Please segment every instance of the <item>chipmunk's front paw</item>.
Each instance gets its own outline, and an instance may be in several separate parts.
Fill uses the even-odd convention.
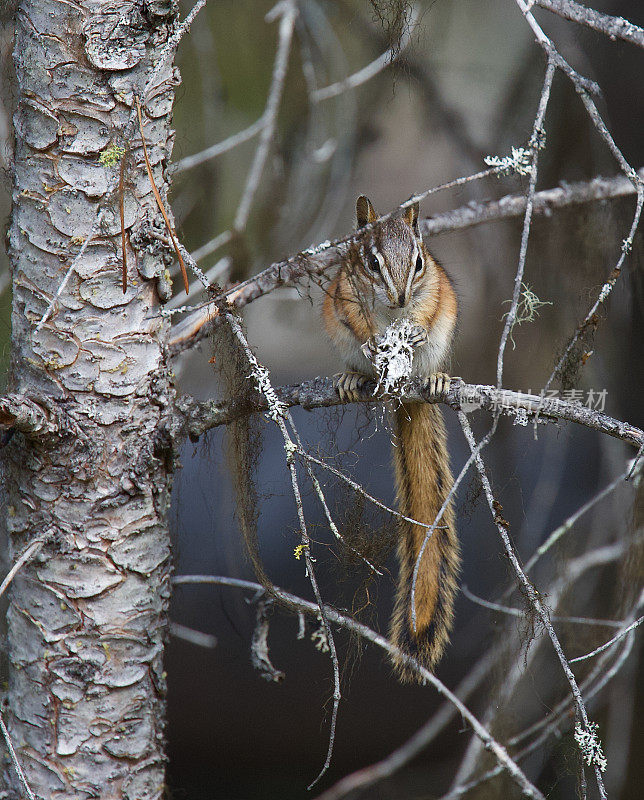
[[[440,399],[448,392],[451,384],[451,377],[445,373],[439,372],[431,374],[427,382],[426,386],[432,399],[433,398]]]
[[[425,343],[428,339],[428,332],[426,328],[420,325],[414,325],[411,333],[409,338],[409,342],[412,347],[417,347],[417,346]]]
[[[370,379],[367,375],[356,372],[343,372],[334,376],[334,385],[340,397],[343,402],[357,402],[360,398],[363,387]]]

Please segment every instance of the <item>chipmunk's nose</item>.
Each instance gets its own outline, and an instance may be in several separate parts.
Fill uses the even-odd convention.
[[[398,297],[398,303],[401,308],[404,307],[405,303],[405,295],[404,293],[400,293]]]

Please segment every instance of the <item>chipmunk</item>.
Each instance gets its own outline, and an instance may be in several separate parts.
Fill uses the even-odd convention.
[[[449,353],[457,316],[457,299],[447,274],[424,246],[418,227],[419,204],[415,203],[401,214],[372,227],[363,237],[352,243],[327,291],[322,312],[326,331],[342,357],[347,371],[336,377],[336,388],[343,399],[354,399],[366,380],[375,378],[374,368],[361,346],[384,331],[395,320],[405,316],[420,329],[414,352],[412,374],[428,381],[432,392],[439,395],[449,389],[449,377],[438,371]],[[393,643],[431,670],[436,666],[449,640],[460,559],[453,506],[450,502],[425,548],[419,568],[415,593],[416,627],[413,623],[411,591],[415,564],[428,529],[401,520],[398,545],[400,567],[390,633]],[[433,523],[453,484],[446,444],[446,433],[440,408],[432,403],[400,403],[394,412],[395,435],[393,450],[398,508],[403,515],[427,524]],[[358,229],[379,219],[368,197],[359,196],[355,207]],[[399,658],[394,662],[403,681],[417,679]]]

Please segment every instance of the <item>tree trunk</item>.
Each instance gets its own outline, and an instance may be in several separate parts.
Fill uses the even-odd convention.
[[[163,731],[165,683],[162,661],[169,592],[169,540],[165,517],[169,497],[172,448],[164,427],[175,402],[165,347],[168,326],[158,314],[159,293],[167,293],[168,248],[153,235],[164,231],[145,168],[138,125],[133,125],[134,91],[141,92],[174,26],[175,4],[93,0],[62,4],[54,0],[21,0],[17,14],[14,58],[17,72],[16,155],[10,246],[13,272],[12,363],[9,392],[27,397],[64,416],[63,433],[37,436],[17,432],[4,450],[7,524],[12,561],[39,536],[46,539],[41,551],[15,576],[9,608],[9,686],[6,716],[11,738],[33,792],[44,798],[119,797],[144,800],[162,795],[164,776]],[[142,101],[145,136],[155,181],[163,197],[168,189],[164,170],[173,144],[170,120],[176,78],[171,57]],[[129,288],[123,294],[118,154],[113,145],[125,148],[123,178]],[[74,267],[44,326],[37,327],[72,263]],[[23,797],[15,771],[8,766],[7,784]],[[106,151],[114,156],[116,164],[104,166]]]

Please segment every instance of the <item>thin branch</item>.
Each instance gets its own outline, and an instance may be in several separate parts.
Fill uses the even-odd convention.
[[[195,154],[187,156],[179,160],[173,168],[173,172],[176,174],[180,173],[213,159],[224,153],[249,140],[259,133],[266,126],[265,112],[257,121],[243,130]]]
[[[634,632],[629,632],[623,649],[608,670],[604,671],[604,667],[610,658],[612,649],[616,647],[618,643],[612,645],[609,652],[604,655],[582,684],[583,694],[588,704],[620,670],[629,656],[633,645],[635,636]],[[570,720],[572,707],[574,700],[571,696],[567,696],[551,709],[548,716],[531,725],[508,740],[508,746],[513,746],[527,739],[540,731],[555,728],[563,721]]]
[[[620,39],[644,48],[644,29],[621,17],[611,16],[587,7],[571,0],[535,0],[534,4],[550,11],[564,18],[578,23],[608,36],[611,40]]]
[[[342,778],[321,796],[315,800],[338,800],[353,791],[363,791],[373,784],[394,774],[426,748],[451,721],[457,715],[457,709],[447,700],[436,713],[409,739],[380,761],[358,770]],[[499,650],[494,651],[490,650],[468,673],[453,693],[463,701],[477,689],[499,659]],[[500,765],[496,768],[502,773],[504,767]]]
[[[557,67],[563,71],[570,79],[577,88],[593,94],[600,94],[601,90],[597,83],[582,76],[563,58],[554,46],[552,42],[539,25],[531,12],[533,0],[515,0],[518,6],[535,36],[536,41],[544,50],[549,58],[553,59]]]
[[[284,405],[280,402],[272,386],[268,372],[258,361],[245,336],[240,323],[234,315],[227,313],[224,318],[244,351],[257,387],[264,396],[269,407],[269,417],[278,427],[283,437],[287,467],[290,474],[293,493],[295,500],[301,535],[301,544],[306,565],[306,571],[318,604],[319,615],[326,635],[333,671],[334,689],[328,749],[323,767],[309,788],[316,784],[329,768],[333,751],[339,702],[341,698],[339,664],[334,638],[328,621],[314,569],[310,538],[308,534],[296,467],[293,456],[297,447],[288,433],[287,422],[295,429]]]
[[[53,532],[51,529],[42,536],[35,539],[24,551],[11,568],[0,585],[0,597],[2,596],[19,570],[35,556],[42,547],[45,542],[53,536]]]
[[[340,613],[330,606],[324,606],[325,613],[330,621],[361,636],[381,648],[394,658],[402,661],[452,703],[456,709],[469,724],[488,750],[492,752],[499,762],[528,797],[538,800],[544,800],[543,794],[529,780],[503,747],[478,720],[455,694],[450,690],[431,672],[423,667],[412,657],[401,651],[385,638],[368,627]],[[173,577],[174,585],[198,584],[211,584],[236,587],[253,591],[263,590],[261,585],[254,582],[218,576],[202,575],[185,575]],[[278,587],[274,587],[277,597],[284,603],[291,606],[294,610],[316,615],[320,612],[317,604],[298,597]]]
[[[621,174],[611,178],[597,177],[588,182],[580,182],[536,192],[533,201],[533,217],[541,217],[550,218],[556,211],[570,207],[608,200],[618,199],[636,194],[632,181]],[[482,202],[472,202],[453,210],[419,221],[420,230],[424,236],[433,236],[465,229],[485,223],[513,219],[524,214],[526,207],[526,195],[507,195],[499,199]],[[644,169],[640,169],[637,174],[640,180],[644,180]]]
[[[35,796],[28,783],[19,761],[11,740],[8,730],[1,712],[0,713],[0,729],[7,745],[11,760],[20,782],[24,788],[29,800],[36,800]]]
[[[301,439],[289,414],[289,419],[298,445],[297,450],[298,455],[302,457],[310,480],[321,504],[328,524],[334,536],[349,550],[360,559],[377,575],[382,576],[382,572],[378,569],[366,558],[357,550],[344,539],[333,519],[320,483],[315,475],[311,465],[312,462],[325,466],[324,462],[309,455],[303,446]],[[337,470],[333,469],[335,474],[341,474],[343,478],[351,483],[355,483],[345,476]],[[394,510],[385,507],[387,511],[397,514]],[[378,505],[382,505],[375,498],[372,500]],[[359,483],[355,485],[360,489]]]
[[[198,261],[214,252],[221,247],[230,242],[232,238],[232,233],[229,231],[224,231],[191,253],[190,256],[194,261]]]
[[[514,745],[527,738],[528,732],[532,733],[539,729],[539,734],[533,741],[514,756],[515,760],[520,761],[540,747],[551,735],[558,733],[562,723],[569,723],[570,717],[568,710],[570,706],[569,700],[565,700],[546,717],[541,720],[537,727],[533,726],[508,740],[507,745]],[[466,783],[455,787],[446,794],[441,796],[438,800],[455,800],[475,788],[502,773],[502,768],[498,765],[478,777]],[[612,667],[606,674],[612,677],[623,665],[630,652],[628,643],[623,652]],[[587,679],[582,686],[583,689],[591,682]],[[633,639],[631,635],[628,640],[632,644]]]
[[[207,649],[212,649],[216,647],[217,643],[217,639],[214,635],[202,632],[176,622],[171,621],[169,624],[169,631],[170,635],[194,645]]]
[[[463,593],[468,599],[474,603],[490,610],[519,618],[525,618],[526,614],[523,609],[506,606],[480,597],[470,591],[466,585],[462,584],[461,589]],[[620,627],[623,623],[615,620],[597,619],[583,617],[553,615],[549,616],[552,621],[595,626]],[[570,664],[571,662],[577,659],[571,659]]]
[[[589,551],[567,562],[565,570],[557,581],[547,587],[548,601],[553,609],[558,607],[562,597],[574,587],[576,583],[590,570],[613,563],[622,557],[627,549],[624,541],[619,543]],[[517,661],[505,670],[503,683],[490,701],[490,709],[485,719],[486,725],[491,726],[500,708],[507,708],[519,682],[531,669],[531,665],[543,640],[539,638],[532,638],[522,659]],[[468,748],[465,760],[453,785],[454,789],[459,781],[467,778],[470,774],[480,748],[474,739]],[[511,738],[506,744],[513,745],[549,724],[551,716],[520,734],[521,739]],[[571,706],[569,700],[574,701],[572,697],[563,701],[556,707],[555,712],[560,712],[569,719],[568,711]],[[587,703],[593,694],[584,691],[591,684],[595,677],[592,673],[581,686]],[[512,639],[509,633],[500,639],[508,646]]]
[[[610,647],[624,636],[644,622],[644,616],[641,616],[640,618],[622,628],[614,637],[602,645],[587,654],[571,659],[569,663],[573,663],[589,659],[599,654]],[[643,590],[638,601],[637,608],[641,607],[641,606],[644,601],[644,592]]]
[[[40,331],[43,326],[50,316],[57,302],[65,288],[70,277],[74,269],[84,254],[88,246],[98,232],[104,217],[104,210],[99,210],[90,230],[78,252],[71,262],[63,278],[42,317],[36,326],[36,332]]]
[[[217,299],[217,304],[210,302],[195,306],[195,312],[173,328],[169,340],[169,352],[172,357],[195,345],[209,334],[212,324],[220,315],[219,306],[226,303],[238,309],[279,287],[294,285],[303,278],[324,274],[329,268],[338,264],[345,249],[364,235],[365,231],[378,225],[391,218],[401,210],[438,192],[458,187],[500,173],[500,167],[492,167],[474,174],[458,178],[414,195],[391,212],[360,231],[332,241],[327,241],[304,250],[280,262],[275,263],[263,271],[221,294]]]
[[[361,485],[354,481],[348,476],[328,463],[311,455],[300,447],[296,451],[298,455],[307,461],[315,464],[326,470],[346,483],[357,493],[374,505],[395,517],[411,524],[426,528],[431,530],[435,527],[427,523],[424,523],[407,516],[385,504],[364,490]]]
[[[595,323],[597,311],[610,295],[621,273],[621,267],[632,245],[644,205],[644,190],[641,178],[637,175],[637,200],[635,212],[627,238],[623,242],[621,248],[621,255],[601,289],[596,300],[574,333],[544,386],[546,392],[561,370],[573,348],[582,335]]]
[[[394,62],[410,43],[420,15],[418,6],[412,6],[410,18],[397,46],[389,48],[376,59],[355,73],[342,80],[324,87],[320,87],[311,93],[311,102],[319,102],[339,95],[348,90],[358,87],[371,79]]]
[[[570,79],[581,99],[594,126],[604,140],[623,171],[633,185],[637,193],[637,200],[635,212],[628,235],[622,244],[621,254],[615,267],[611,272],[596,301],[575,333],[553,371],[544,388],[548,388],[560,370],[577,341],[593,320],[597,310],[610,294],[620,274],[622,265],[632,245],[644,204],[644,183],[637,173],[628,162],[614,140],[589,93],[595,93],[595,86],[589,86],[589,82],[575,71],[560,55],[551,41],[542,30],[531,12],[532,3],[525,0],[515,0],[535,36],[537,41],[547,54]]]
[[[525,571],[529,573],[539,559],[563,536],[570,530],[579,519],[605,497],[626,481],[629,473],[625,472],[605,487],[596,495],[584,504],[578,509],[559,526],[554,530],[543,544],[539,546],[535,552],[525,565]]]
[[[592,732],[584,701],[581,695],[578,684],[552,625],[548,614],[543,606],[538,594],[526,576],[521,566],[508,534],[508,524],[501,515],[501,508],[494,497],[482,458],[479,454],[476,459],[476,464],[494,523],[498,531],[509,559],[520,583],[549,636],[555,651],[558,657],[576,703],[577,711],[586,731]],[[460,411],[458,416],[470,449],[474,452],[476,447],[476,443],[466,414]],[[601,772],[599,766],[595,764],[595,775],[602,800],[606,800],[606,793]]]
[[[274,64],[272,80],[264,113],[264,121],[259,142],[234,220],[233,227],[237,232],[245,228],[250,212],[251,205],[261,178],[275,132],[278,111],[285,80],[293,33],[298,10],[294,0],[281,0],[271,13],[270,21],[280,15],[279,40]]]
[[[539,151],[544,145],[544,121],[555,71],[555,63],[553,58],[549,57],[536,116],[534,122],[530,143],[531,153],[530,173],[518,263],[511,306],[505,318],[505,322],[500,341],[497,360],[497,387],[501,389],[502,383],[504,353],[508,338],[511,334],[517,318],[517,310],[523,284],[523,279],[534,201],[538,172],[538,163]]]
[[[310,248],[270,266],[263,271],[223,293],[220,297],[239,309],[278,288],[296,285],[301,280],[322,275],[339,263],[343,249],[356,239],[356,233]],[[534,193],[533,216],[550,217],[555,211],[572,206],[635,195],[635,188],[630,180],[621,176],[610,178],[597,177],[588,182],[579,182]],[[462,230],[484,223],[515,218],[525,213],[526,199],[524,195],[507,195],[501,199],[478,203],[473,202],[449,212],[419,222],[423,236],[431,236]],[[211,323],[220,313],[211,302],[195,307],[192,314],[172,329],[169,345],[170,355],[175,356],[196,344],[208,335]],[[232,234],[227,230],[193,253],[193,258],[197,260],[209,254],[230,240]],[[487,170],[460,181],[477,179],[497,172],[497,170]],[[455,186],[457,181],[439,186],[427,193],[434,193]],[[637,176],[644,181],[644,167]]]

